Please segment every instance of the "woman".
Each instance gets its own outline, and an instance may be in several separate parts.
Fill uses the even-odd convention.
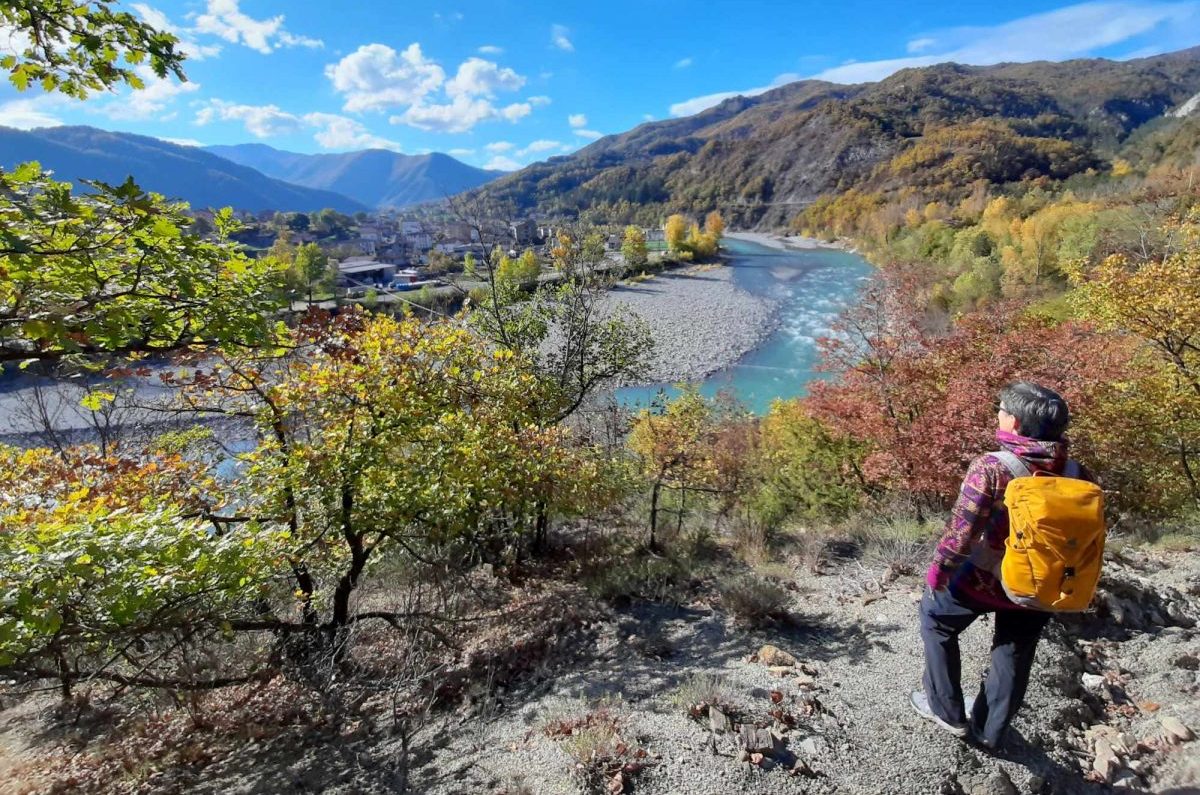
[[[911,705],[922,716],[959,737],[970,737],[990,750],[998,747],[1024,697],[1040,635],[1051,614],[1018,606],[1009,600],[995,572],[1003,556],[1008,532],[1008,514],[1003,501],[1006,486],[1012,478],[1039,472],[1092,479],[1086,472],[1068,458],[1068,443],[1064,435],[1070,418],[1066,402],[1055,391],[1027,382],[1017,382],[1002,389],[997,406],[997,439],[1002,451],[981,455],[971,463],[949,521],[927,573],[928,590],[920,604],[921,630],[926,659],[923,688],[910,694]],[[990,668],[968,716],[965,710],[960,678],[959,634],[982,614],[996,613]]]

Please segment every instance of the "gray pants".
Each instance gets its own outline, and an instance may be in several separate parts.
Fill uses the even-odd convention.
[[[1039,637],[1050,617],[1049,613],[1023,609],[993,609],[944,590],[925,594],[920,604],[921,629],[926,661],[923,684],[931,709],[942,720],[958,725],[966,724],[961,683],[961,662],[958,635],[984,613],[995,612],[995,624],[990,666],[974,704],[971,721],[977,735],[990,746],[998,746],[1012,718],[1021,706],[1027,687]]]

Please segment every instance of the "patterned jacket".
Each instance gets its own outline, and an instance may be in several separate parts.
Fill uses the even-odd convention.
[[[1003,556],[1008,532],[1008,513],[1003,501],[1006,486],[1013,477],[1006,464],[989,452],[974,459],[967,472],[951,515],[927,573],[927,583],[931,589],[949,588],[954,594],[993,608],[1006,609],[1022,609],[1009,600],[993,572]],[[1062,474],[1068,459],[1068,442],[1064,440],[1055,442],[1038,440],[999,430],[996,437],[1002,448],[1018,455],[1031,470]],[[1091,477],[1084,469],[1083,476],[1091,481]]]

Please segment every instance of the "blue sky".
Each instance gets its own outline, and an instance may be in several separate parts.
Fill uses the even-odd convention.
[[[301,152],[340,151],[375,146],[411,153],[442,150],[476,165],[508,169],[577,149],[603,134],[625,131],[647,120],[694,113],[736,93],[751,94],[798,78],[817,77],[842,82],[876,81],[902,67],[952,60],[974,64],[1097,56],[1127,59],[1200,44],[1200,0],[1169,2],[1122,1],[1069,4],[1042,2],[753,2],[749,0],[607,0],[603,2],[423,2],[271,0],[148,0],[120,4],[184,39],[189,83],[148,79],[148,90],[98,96],[84,102],[0,88],[0,124],[26,128],[64,123],[90,125],[200,144],[257,142]],[[13,43],[12,33],[0,30],[0,52]]]

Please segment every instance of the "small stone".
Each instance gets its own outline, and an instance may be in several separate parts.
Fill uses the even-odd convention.
[[[969,795],[1018,795],[1017,789],[1005,771],[998,769],[969,790]]]
[[[1034,774],[1030,777],[1026,784],[1026,791],[1031,795],[1041,795],[1046,785],[1046,780],[1044,776]]]
[[[784,651],[773,645],[768,644],[761,647],[757,655],[758,661],[763,664],[769,667],[776,666],[796,666],[798,662],[796,658],[788,652]]]
[[[820,755],[823,743],[820,738],[812,737],[808,737],[799,743],[798,750],[806,756],[811,758]]]
[[[740,734],[739,738],[741,746],[748,752],[752,754],[759,753],[769,756],[777,756],[782,749],[782,739],[768,730],[759,728],[749,724],[743,724],[740,728]]]
[[[1105,677],[1101,675],[1095,674],[1084,673],[1081,678],[1084,687],[1089,690],[1094,691],[1098,691],[1105,685]]]
[[[1114,787],[1129,789],[1141,786],[1141,782],[1137,774],[1129,769],[1122,769],[1114,776],[1113,783]]]
[[[1172,716],[1165,716],[1159,720],[1166,734],[1168,741],[1176,744],[1189,741],[1194,738],[1194,733],[1178,719]]]
[[[1098,739],[1096,743],[1096,753],[1092,768],[1104,783],[1111,783],[1116,772],[1120,766],[1120,761],[1108,740]]]

